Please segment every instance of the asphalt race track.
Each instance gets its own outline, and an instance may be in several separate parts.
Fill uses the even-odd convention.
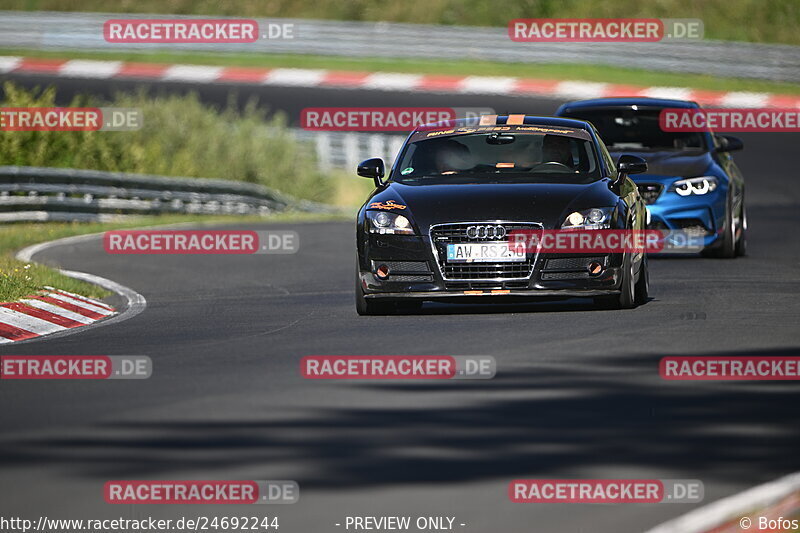
[[[628,478],[701,479],[706,487],[706,503],[800,469],[800,390],[796,382],[666,382],[658,376],[658,360],[665,355],[797,355],[800,344],[800,241],[800,189],[796,164],[797,136],[786,133],[742,134],[746,149],[735,156],[747,180],[749,256],[738,259],[664,258],[651,260],[651,301],[632,311],[599,311],[583,300],[498,306],[427,304],[419,315],[357,317],[353,300],[354,226],[350,222],[269,225],[300,233],[300,252],[294,255],[214,256],[115,256],[104,253],[100,239],[50,249],[34,259],[107,277],[145,295],[148,309],[130,320],[60,338],[2,347],[2,355],[149,355],[155,368],[149,381],[5,381],[0,392],[0,464],[0,499],[9,515],[38,516],[46,505],[50,517],[75,518],[254,514],[232,506],[114,506],[103,503],[103,483],[115,479],[292,479],[301,485],[301,502],[291,506],[257,507],[258,514],[278,514],[283,532],[337,532],[346,515],[455,515],[458,531],[635,533],[696,508],[687,504],[571,505],[510,504],[506,486],[514,478]],[[307,355],[493,355],[499,374],[490,381],[363,382],[303,380],[299,370],[300,358]],[[238,86],[239,96],[257,95],[270,108],[287,110],[295,123],[301,107],[349,105],[422,106],[431,105],[476,106],[533,114],[551,114],[560,102],[555,100]],[[74,90],[106,90],[102,82],[59,80],[63,99]],[[215,86],[198,90],[205,101],[221,103],[233,87]]]

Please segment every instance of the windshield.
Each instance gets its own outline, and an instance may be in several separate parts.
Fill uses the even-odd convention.
[[[444,181],[475,180],[490,181],[494,178],[514,178],[539,181],[574,183],[582,183],[599,179],[600,175],[592,142],[586,139],[554,134],[484,133],[470,134],[419,140],[408,144],[392,178],[395,182]]]
[[[613,109],[574,110],[568,113],[569,117],[589,121],[595,126],[607,148],[613,151],[630,150],[651,151],[674,150],[706,150],[704,135],[697,132],[665,132],[661,130],[659,123],[659,114],[662,109],[644,109],[634,110],[629,108]]]

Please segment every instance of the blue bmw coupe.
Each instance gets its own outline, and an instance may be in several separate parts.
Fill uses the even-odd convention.
[[[636,155],[647,160],[648,171],[632,177],[647,205],[650,229],[681,230],[694,238],[703,240],[703,255],[714,257],[731,258],[745,254],[747,223],[744,180],[730,153],[742,149],[744,145],[739,138],[710,132],[665,132],[660,128],[659,115],[663,109],[701,109],[698,104],[690,101],[636,97],[624,98],[604,98],[570,102],[562,105],[557,112],[557,116],[588,121],[594,125],[613,158],[623,153]]]

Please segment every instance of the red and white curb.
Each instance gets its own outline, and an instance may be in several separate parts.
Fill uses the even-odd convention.
[[[29,339],[88,325],[117,314],[115,309],[100,301],[50,287],[45,287],[46,291],[14,303],[0,303],[0,344]]]
[[[774,520],[780,517],[794,516],[800,506],[800,471],[712,503],[647,531],[646,533],[740,533],[748,529],[759,531],[757,523],[759,516]]]
[[[66,270],[59,270],[64,275],[94,284],[119,295],[125,302],[124,309],[120,311],[100,301],[51,287],[47,287],[39,294],[11,303],[0,303],[0,344],[28,341],[45,336],[52,337],[59,337],[79,331],[83,328],[108,325],[132,318],[142,312],[146,307],[147,302],[142,295],[131,289],[115,282],[92,274]],[[35,254],[49,248],[102,238],[102,232],[59,239],[26,247],[15,254],[18,260],[29,263]]]
[[[505,77],[435,75],[400,73],[343,71],[321,69],[231,67],[87,60],[62,60],[0,56],[0,74],[15,73],[46,75],[68,78],[145,80],[171,82],[212,83],[227,83],[295,87],[311,87],[460,94],[485,94],[523,96],[541,96],[565,99],[580,99],[619,96],[639,96],[693,100],[705,106],[736,107],[763,107],[800,108],[800,96],[753,92],[712,91],[679,87],[651,87],[605,83]]]

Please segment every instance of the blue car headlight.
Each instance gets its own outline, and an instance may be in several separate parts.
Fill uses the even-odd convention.
[[[576,211],[567,216],[561,227],[563,229],[609,229],[614,209],[613,207],[608,207],[604,208],[594,208],[586,210]]]
[[[704,176],[700,177],[679,180],[673,183],[669,190],[676,192],[679,196],[704,195],[714,191],[718,185],[718,178],[711,176]]]
[[[370,233],[387,234],[400,234],[413,235],[414,233],[410,220],[406,217],[402,215],[380,211],[367,211],[366,215],[369,231]]]

